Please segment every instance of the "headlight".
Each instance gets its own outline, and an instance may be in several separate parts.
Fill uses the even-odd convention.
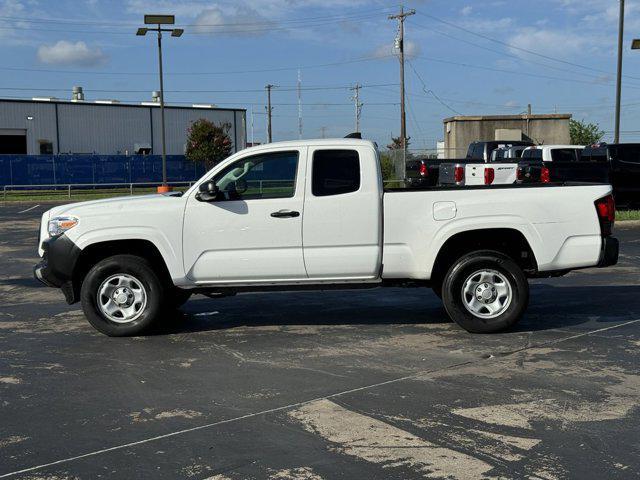
[[[75,217],[71,216],[62,216],[58,217],[54,217],[48,221],[48,233],[50,237],[56,237],[61,235],[68,230],[74,227],[78,224],[79,219]]]

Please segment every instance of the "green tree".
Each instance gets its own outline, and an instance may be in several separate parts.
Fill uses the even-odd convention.
[[[402,141],[401,137],[392,137],[392,143],[388,145],[387,146],[388,149],[393,150],[401,150],[402,148]],[[406,146],[408,150],[410,143],[409,141],[411,137],[407,137],[406,142]]]
[[[569,127],[571,143],[575,145],[590,145],[599,142],[603,137],[605,132],[601,130],[597,123],[588,123],[583,120],[576,120],[570,119],[569,123]]]
[[[379,157],[381,165],[381,171],[383,180],[391,180],[396,178],[395,169],[393,159],[389,153],[380,153]]]
[[[228,133],[231,127],[230,123],[224,123],[217,125],[206,119],[199,119],[192,123],[188,130],[188,137],[186,151],[186,158],[191,161],[204,163],[209,170],[232,153],[232,143]]]

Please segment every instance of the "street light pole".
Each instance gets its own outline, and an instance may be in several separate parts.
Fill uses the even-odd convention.
[[[618,43],[617,73],[616,88],[615,122],[614,135],[614,143],[618,143],[620,136],[620,120],[621,98],[621,88],[622,66],[623,47],[624,13],[624,0],[619,0],[620,4],[619,20]]]
[[[151,29],[147,27],[138,28],[136,35],[144,37],[149,30],[157,31],[159,73],[160,95],[161,125],[162,163],[162,185],[157,189],[160,194],[171,190],[168,185],[167,176],[166,147],[165,119],[164,108],[163,68],[162,55],[162,32],[170,32],[172,37],[180,37],[185,30],[176,28],[162,28],[162,25],[173,25],[175,22],[175,16],[171,15],[144,15],[144,23],[147,25],[154,25],[157,27]]]
[[[162,163],[162,185],[165,191],[168,187],[167,180],[166,150],[165,116],[164,113],[164,99],[163,76],[162,49],[162,32],[159,24],[157,28],[158,50],[159,72],[160,96],[161,124]]]

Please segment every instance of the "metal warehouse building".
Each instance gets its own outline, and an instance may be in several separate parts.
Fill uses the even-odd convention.
[[[0,99],[0,154],[82,154],[121,155],[139,153],[161,154],[161,119],[159,102],[153,101],[136,104],[128,104],[110,100],[85,101],[77,98],[82,98],[82,90],[75,87],[74,92],[75,100],[61,100],[53,98],[35,98],[31,100]],[[213,105],[194,105],[189,107],[165,105],[166,141],[168,155],[184,155],[188,128],[193,121],[204,118],[217,123],[229,123],[231,127],[229,131],[235,152],[246,147],[246,110],[218,108]]]

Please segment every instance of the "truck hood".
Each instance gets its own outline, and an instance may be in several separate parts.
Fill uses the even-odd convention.
[[[128,210],[147,205],[151,202],[158,202],[162,201],[169,202],[174,202],[182,197],[175,194],[151,194],[149,195],[127,196],[87,201],[79,202],[57,206],[51,209],[43,214],[49,219],[56,216],[65,215],[73,215],[80,216],[83,214],[94,214],[98,212],[103,213],[106,211],[113,213],[123,210]]]

